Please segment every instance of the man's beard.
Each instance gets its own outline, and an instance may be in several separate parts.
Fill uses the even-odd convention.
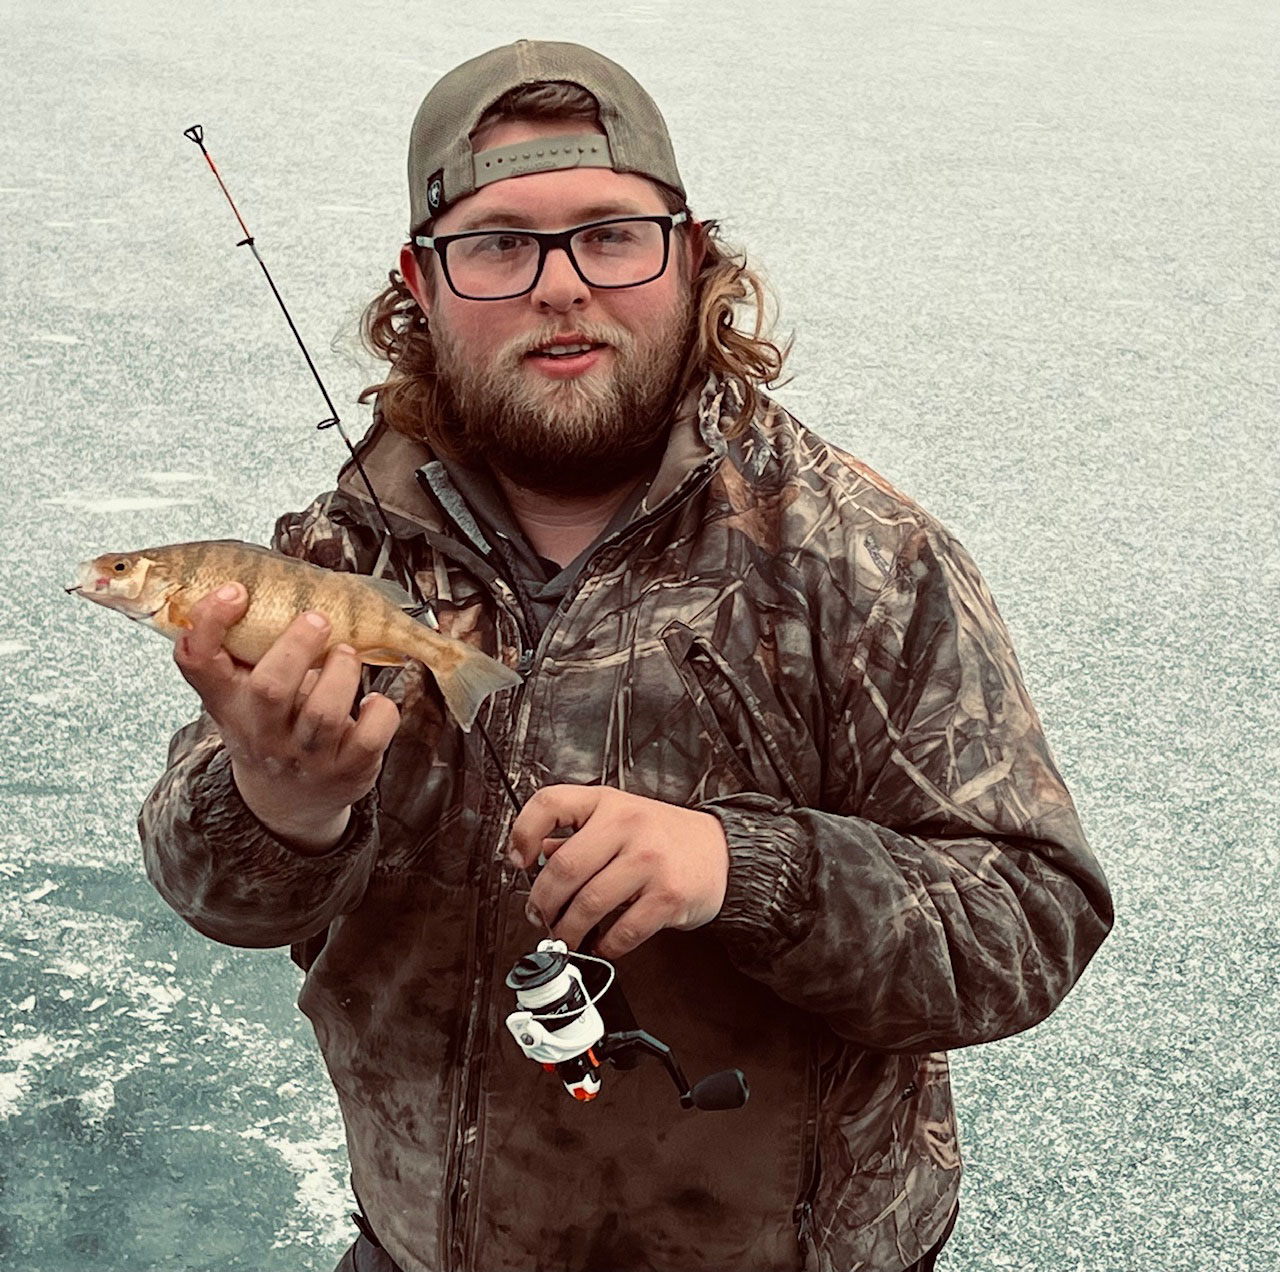
[[[613,367],[565,379],[543,378],[523,364],[524,355],[558,336],[568,320],[547,322],[544,327],[505,344],[482,366],[437,323],[432,328],[438,382],[450,426],[449,440],[460,450],[459,459],[473,466],[488,465],[521,487],[549,494],[572,495],[604,493],[640,475],[662,450],[671,422],[675,398],[691,342],[692,301],[686,288],[678,308],[663,328],[637,337],[617,325],[572,320],[572,328],[583,340],[610,345]]]

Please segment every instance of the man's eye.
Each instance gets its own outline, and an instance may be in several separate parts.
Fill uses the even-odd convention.
[[[491,234],[471,239],[462,240],[457,246],[462,248],[467,256],[474,258],[499,258],[528,250],[533,243],[527,236],[516,234]]]
[[[583,236],[584,241],[591,246],[623,246],[636,242],[636,234],[630,227],[622,226],[603,226],[587,232]]]

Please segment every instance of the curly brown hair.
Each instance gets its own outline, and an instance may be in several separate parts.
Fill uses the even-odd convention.
[[[735,385],[743,404],[732,432],[744,430],[758,407],[761,390],[776,386],[793,341],[780,344],[771,336],[767,289],[759,274],[748,265],[745,254],[722,241],[718,221],[710,220],[676,230],[701,234],[704,253],[700,269],[691,281],[695,319],[691,345],[677,399],[700,388],[710,372]],[[363,344],[375,356],[390,363],[388,378],[363,390],[360,403],[377,397],[378,409],[389,427],[449,455],[456,453],[446,415],[445,398],[437,377],[435,352],[427,320],[396,268],[389,273],[389,285],[364,309],[360,327]],[[564,81],[526,86],[508,92],[485,112],[475,131],[501,119],[598,121],[596,98],[578,86]],[[659,186],[669,211],[676,212],[684,206],[678,192]]]

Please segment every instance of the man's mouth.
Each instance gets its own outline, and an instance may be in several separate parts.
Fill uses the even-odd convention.
[[[559,360],[567,360],[585,355],[608,347],[605,343],[576,338],[567,338],[549,342],[530,351],[527,356],[540,359]]]
[[[568,333],[543,343],[525,354],[525,360],[538,376],[546,380],[557,381],[573,380],[588,373],[610,354],[611,346],[605,343],[588,339],[579,333]]]

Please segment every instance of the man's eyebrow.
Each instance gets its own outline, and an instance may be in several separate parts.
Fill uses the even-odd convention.
[[[504,228],[535,229],[540,228],[527,213],[519,210],[498,207],[475,213],[463,218],[454,232],[465,232],[475,229]],[[598,220],[617,217],[651,215],[663,215],[642,208],[629,201],[613,201],[608,203],[585,206],[575,209],[573,216],[564,218],[564,229]]]

